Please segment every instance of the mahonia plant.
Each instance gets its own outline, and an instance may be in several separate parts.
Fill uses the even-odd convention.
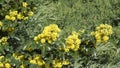
[[[34,41],[38,44],[40,40],[41,43],[46,43],[46,42],[50,44],[55,41],[56,41],[59,36],[59,32],[61,31],[56,24],[50,24],[50,25],[45,27],[42,33],[34,37]]]
[[[9,10],[9,12],[6,16],[5,14],[5,19],[8,20],[14,21],[17,20],[28,20],[28,17],[33,16],[34,12],[33,14],[33,11],[29,10],[31,11],[27,11],[27,8],[29,8],[27,3],[26,2],[22,2],[22,7],[25,9],[21,11],[15,10]]]
[[[96,31],[91,33],[94,37],[95,35],[96,43],[104,42],[107,42],[109,39],[109,35],[111,35],[113,33],[112,28],[113,27],[107,24],[101,24],[100,26],[96,27]]]
[[[77,51],[79,48],[81,41],[78,36],[79,36],[79,33],[78,33],[74,31],[73,33],[72,31],[72,35],[68,36],[65,40],[66,40],[65,43],[65,48],[62,48],[66,51],[64,52],[69,52],[69,50]]]

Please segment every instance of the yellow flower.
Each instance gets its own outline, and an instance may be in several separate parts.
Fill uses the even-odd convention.
[[[12,18],[8,15],[6,15],[5,18],[6,19],[10,20]]]
[[[27,14],[30,16],[33,16],[34,13],[31,11]]]
[[[48,43],[51,44],[53,42],[50,40],[48,40]]]
[[[0,62],[0,67],[3,68],[4,66],[4,64]]]
[[[40,39],[41,43],[49,42],[48,43],[50,44],[55,41],[56,41],[59,36],[59,34],[60,30],[56,24],[52,24],[50,25],[45,27],[42,33],[41,34],[37,34],[39,35],[34,37],[34,38],[35,43],[37,39],[37,43]]]
[[[18,12],[19,11],[11,11],[10,9],[9,15],[12,16],[16,16]]]
[[[22,18],[23,20],[23,17],[21,13],[20,12],[17,16],[17,19],[21,20]]]
[[[0,28],[2,26],[2,22],[0,20]]]
[[[66,51],[64,52],[69,52],[69,49],[67,48],[63,49]]]
[[[45,64],[46,63],[42,60],[38,60],[37,64],[41,66]]]
[[[36,60],[30,60],[30,63],[35,64],[37,64]]]
[[[9,18],[13,21],[15,21],[16,18],[14,17]]]
[[[23,7],[25,7],[26,8],[28,4],[25,2],[22,3]]]
[[[109,34],[110,36],[113,32],[112,31],[112,26],[111,26],[107,24],[101,24],[100,26],[96,27],[96,30],[93,35],[95,36],[96,42],[96,43],[103,42],[107,42],[109,39]]]
[[[5,63],[5,68],[11,68],[11,65],[9,63]]]
[[[99,34],[97,34],[95,35],[96,39],[101,39],[101,35]]]
[[[34,38],[34,41],[38,41],[38,37],[36,35]]]
[[[45,43],[47,41],[45,39],[41,39],[41,43]]]
[[[64,50],[66,51],[64,52],[68,52],[69,50],[70,49],[74,51],[77,51],[81,42],[81,41],[78,37],[79,34],[76,32],[72,32],[72,35],[71,35],[66,38],[66,43],[65,41],[66,46]]]
[[[109,40],[109,37],[105,35],[104,37],[103,35],[103,41],[106,42]]]
[[[3,57],[4,59],[4,56],[0,56],[0,61]]]

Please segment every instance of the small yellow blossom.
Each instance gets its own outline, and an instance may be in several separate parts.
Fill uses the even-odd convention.
[[[59,36],[59,32],[61,31],[56,24],[51,24],[48,26],[46,26],[41,34],[37,34],[39,35],[34,37],[34,40],[37,44],[40,40],[41,42],[42,43],[46,43],[46,42],[50,44],[55,41],[56,41]]]
[[[5,63],[5,68],[11,68],[11,65],[9,63]]]
[[[72,31],[72,35],[71,35],[66,38],[66,43],[65,41],[66,46],[64,50],[66,51],[64,52],[68,52],[70,50],[77,51],[81,42],[81,41],[78,37],[79,34],[78,33],[74,31],[73,33]]]
[[[1,61],[0,63],[0,67],[3,68],[4,66],[4,65]]]
[[[103,35],[103,41],[105,42],[109,40],[109,37],[105,35],[104,37]]]
[[[41,43],[45,43],[46,42],[45,39],[41,39]]]
[[[17,20],[16,19],[16,17],[11,17],[10,19],[13,21]]]
[[[107,24],[101,24],[100,26],[96,27],[96,31],[91,33],[93,34],[91,35],[95,36],[96,42],[97,43],[103,42],[107,42],[109,39],[109,35],[111,35],[113,33],[112,28],[113,27]]]
[[[8,14],[7,16],[6,14],[5,19],[10,20],[11,18]]]
[[[19,20],[23,19],[23,17],[21,13],[20,12],[17,16],[18,21]]]
[[[23,7],[25,7],[26,8],[28,4],[25,2],[22,3]]]
[[[30,63],[35,64],[37,64],[36,60],[30,60]]]
[[[16,16],[18,13],[18,11],[11,11],[10,9],[9,15],[12,16]]]

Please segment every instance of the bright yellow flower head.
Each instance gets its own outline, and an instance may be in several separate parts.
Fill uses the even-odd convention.
[[[26,8],[28,4],[25,2],[22,3],[23,7],[25,7]]]
[[[9,63],[5,63],[5,68],[11,68],[11,65]]]
[[[3,68],[4,66],[4,65],[1,61],[0,63],[0,67]]]
[[[56,24],[52,24],[50,25],[45,27],[42,33],[41,34],[37,34],[39,35],[34,37],[34,41],[36,42],[40,41],[41,43],[45,43],[46,42],[50,44],[55,41],[56,41],[59,36],[59,32],[61,31]]]
[[[36,60],[30,60],[30,63],[35,64],[37,64]]]
[[[6,14],[5,19],[10,20],[11,18],[8,14],[7,16]]]
[[[96,42],[96,43],[103,42],[107,42],[109,39],[109,35],[111,35],[113,33],[112,28],[113,27],[107,24],[101,24],[101,25],[96,27],[96,31],[91,34],[94,36],[95,36]]]
[[[41,43],[45,43],[47,41],[44,39],[45,38],[41,39]]]
[[[16,16],[18,13],[18,11],[11,11],[10,9],[9,15],[12,16]]]
[[[71,35],[66,38],[66,43],[65,41],[66,47],[65,48],[65,52],[68,52],[70,50],[77,51],[81,42],[81,41],[78,37],[78,33],[74,32],[72,32],[72,35]]]
[[[13,21],[17,20],[16,19],[16,17],[11,17],[10,19]]]
[[[108,36],[103,36],[103,41],[106,42],[110,39],[109,38]]]
[[[24,15],[23,17],[22,13],[19,13],[17,16],[18,21],[19,20],[23,19]]]

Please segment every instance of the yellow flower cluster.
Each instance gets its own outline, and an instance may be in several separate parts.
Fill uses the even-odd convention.
[[[24,55],[19,55],[15,53],[14,52],[12,56],[17,60],[21,60],[24,59]]]
[[[0,62],[0,68],[11,68],[11,65],[8,63],[4,63]]]
[[[81,42],[81,41],[78,37],[79,34],[76,32],[72,32],[72,35],[71,35],[66,38],[66,43],[65,41],[66,47],[64,48],[65,52],[68,52],[70,50],[77,51]]]
[[[29,58],[30,63],[39,65],[40,66],[44,65],[45,63],[43,59],[42,61],[42,57],[38,55],[37,55],[33,58]]]
[[[1,21],[0,22],[0,27],[4,26],[3,25]]]
[[[12,11],[10,10],[9,14],[5,16],[5,19],[13,21],[18,20],[27,20],[28,18],[28,16],[29,16],[33,16],[34,13],[32,11],[28,12],[28,14],[29,15],[27,16],[23,16],[25,15],[21,12],[16,11]]]
[[[0,44],[4,44],[3,45],[7,44],[7,42],[8,38],[6,37],[2,37],[0,40]]]
[[[63,60],[63,61],[55,59],[54,61],[53,59],[53,67],[56,68],[62,68],[63,65],[67,65],[71,63],[67,60]]]
[[[34,37],[34,41],[38,44],[39,41],[41,41],[41,43],[46,43],[47,42],[51,44],[54,40],[55,42],[59,36],[59,34],[57,34],[61,31],[56,24],[50,24],[50,25],[45,27],[42,33],[37,36]]]
[[[112,28],[113,27],[107,24],[101,24],[100,26],[96,27],[96,31],[91,33],[91,34],[95,36],[96,42],[97,43],[103,42],[107,42],[109,39],[109,35],[111,35],[113,33]]]
[[[22,4],[22,8],[23,7],[26,9],[22,11],[24,12],[19,12],[15,10],[12,11],[10,10],[8,15],[5,16],[5,19],[13,21],[18,20],[27,20],[28,18],[28,16],[33,16],[34,13],[31,11],[27,12],[26,10],[28,9],[26,7],[29,5],[25,2],[23,2]]]
[[[28,5],[25,1],[24,3],[23,1],[22,6],[26,8]]]
[[[0,62],[0,68],[11,68],[11,65],[8,63],[4,63]],[[0,60],[4,58],[4,56],[0,56]]]

